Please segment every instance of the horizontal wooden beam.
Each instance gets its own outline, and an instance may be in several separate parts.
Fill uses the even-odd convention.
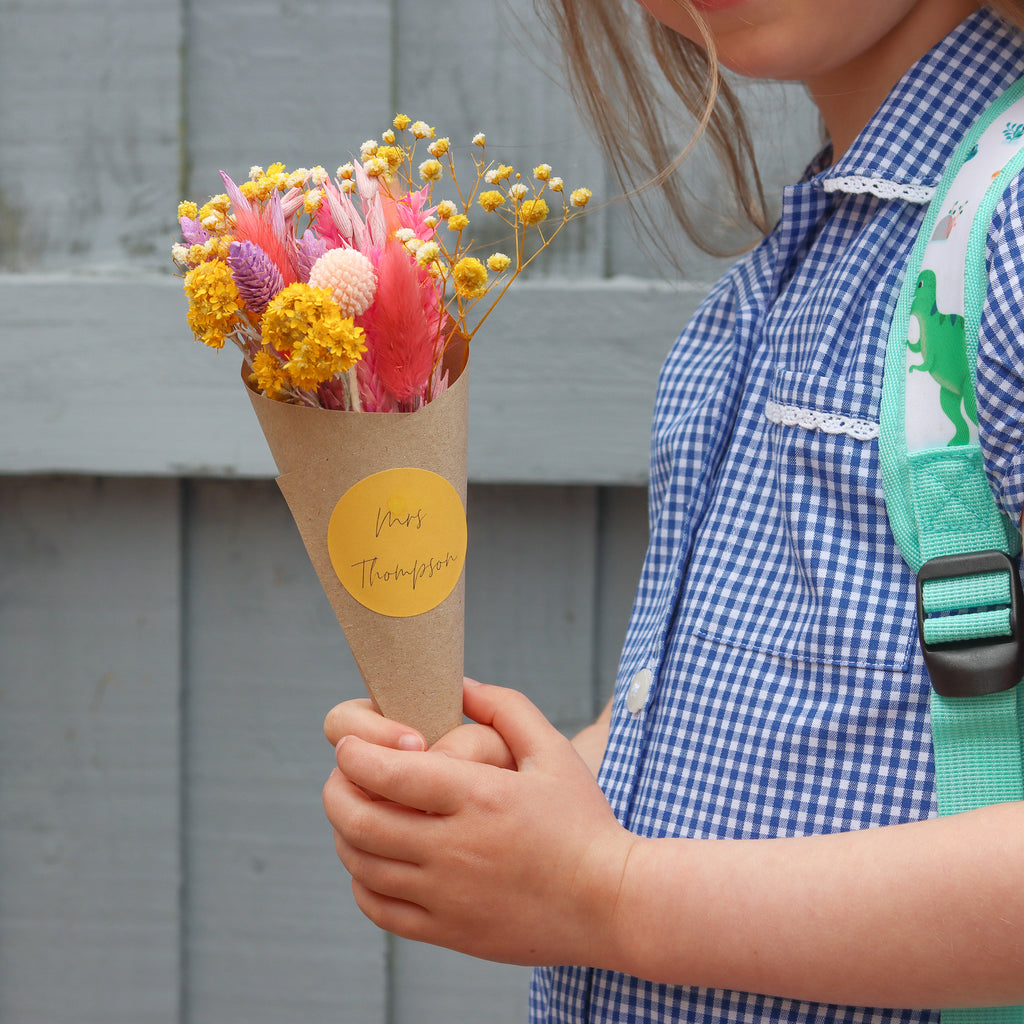
[[[62,473],[95,475],[272,477],[275,469],[241,386],[233,350],[216,353],[195,345],[184,322],[185,301],[179,280],[169,275],[79,276],[0,274],[0,354],[7,384],[0,420],[0,474]],[[473,341],[469,473],[476,482],[643,483],[647,477],[650,418],[658,371],[665,354],[707,286],[675,286],[639,279],[517,282]]]

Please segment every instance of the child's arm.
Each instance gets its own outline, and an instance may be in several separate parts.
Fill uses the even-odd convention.
[[[515,772],[429,752],[396,751],[351,737],[337,748],[337,769],[325,786],[324,802],[359,905],[376,924],[398,934],[492,959],[529,964],[579,963],[620,970],[658,981],[756,991],[808,1000],[859,1005],[922,1006],[983,1005],[1024,999],[1024,804],[1003,805],[951,818],[825,837],[738,841],[640,839],[620,827],[582,758],[526,699],[512,691],[479,686],[467,691],[467,712],[500,735],[516,760]],[[372,802],[361,787],[385,795],[391,802]]]

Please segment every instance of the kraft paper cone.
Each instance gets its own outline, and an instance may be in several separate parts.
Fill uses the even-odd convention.
[[[347,640],[372,700],[383,715],[419,729],[430,744],[462,721],[462,687],[464,652],[464,571],[448,597],[433,609],[409,616],[395,617],[370,610],[350,595],[335,573],[328,545],[328,523],[340,498],[356,483],[382,471],[407,467],[426,470],[447,479],[458,494],[464,515],[466,487],[468,372],[463,372],[447,391],[415,413],[355,413],[296,406],[274,401],[246,388],[280,474],[276,480],[289,506],[309,556]]]

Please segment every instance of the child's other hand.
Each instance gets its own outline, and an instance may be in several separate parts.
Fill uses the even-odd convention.
[[[422,751],[426,749],[426,742],[422,734],[410,727],[382,716],[367,697],[344,702],[331,709],[324,720],[324,734],[333,747],[345,736],[355,736],[375,744],[401,750]],[[512,769],[516,764],[503,739],[493,728],[474,721],[457,727],[435,743],[434,749],[444,751],[450,756]],[[464,682],[464,708],[469,717],[475,719],[473,693],[480,685],[467,678]]]
[[[503,738],[516,770],[464,759],[437,746],[429,751],[407,751],[371,743],[353,733],[337,750],[338,767],[324,787],[324,805],[333,827],[338,855],[352,875],[356,902],[369,918],[387,931],[487,958],[518,963],[599,963],[607,959],[615,933],[611,923],[628,855],[636,839],[620,827],[591,773],[571,745],[521,693],[488,686],[469,686],[465,706],[479,724]],[[369,799],[366,791],[382,794],[382,802]]]

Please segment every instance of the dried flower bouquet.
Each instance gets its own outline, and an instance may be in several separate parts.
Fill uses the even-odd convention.
[[[363,143],[359,159],[339,167],[333,179],[320,167],[289,172],[281,165],[254,169],[240,186],[222,172],[225,191],[200,207],[187,201],[178,208],[183,239],[172,255],[184,275],[188,323],[197,339],[217,350],[230,341],[240,349],[250,400],[279,469],[278,483],[371,695],[381,712],[416,727],[432,742],[460,722],[463,657],[467,402],[466,365],[469,341],[514,280],[588,202],[592,194],[583,187],[569,193],[545,163],[526,178],[512,167],[487,160],[484,135],[472,139],[472,173],[467,186],[458,182],[452,145],[424,123],[399,114],[380,140]],[[504,222],[508,252],[479,252],[471,240],[471,222],[480,217]],[[452,198],[434,200],[434,188],[443,184],[452,189]]]

